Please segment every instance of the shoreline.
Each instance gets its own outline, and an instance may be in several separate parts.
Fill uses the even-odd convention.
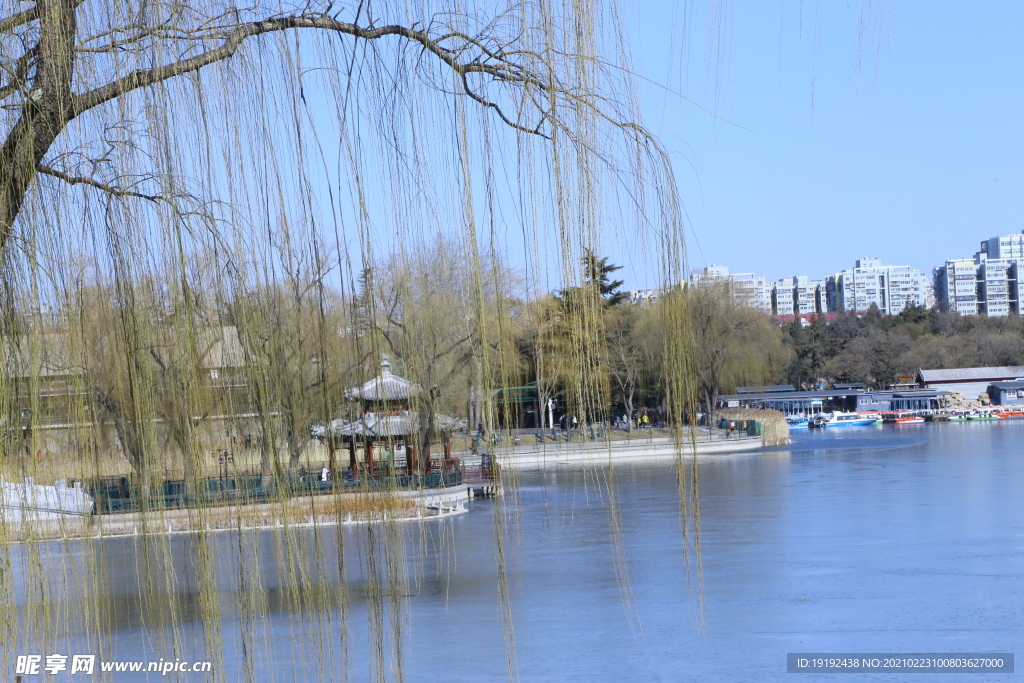
[[[659,460],[680,455],[675,439],[671,437],[655,437],[657,438],[605,441],[597,440],[496,448],[492,451],[502,467],[521,469],[594,464],[612,464],[616,462],[638,462],[648,460]],[[698,438],[696,445],[696,455],[698,459],[734,453],[746,453],[764,448],[760,436],[702,441]],[[684,442],[681,455],[686,459],[694,455],[694,442],[688,439]]]
[[[464,483],[454,487],[388,491],[387,496],[393,509],[379,509],[355,513],[338,511],[332,506],[362,500],[381,500],[380,492],[362,493],[350,492],[324,496],[305,496],[274,502],[226,505],[206,508],[200,518],[195,507],[114,514],[75,516],[9,522],[7,533],[11,543],[132,537],[144,534],[169,535],[297,528],[331,527],[400,522],[423,522],[443,519],[467,513],[473,485]],[[680,456],[674,437],[660,436],[644,438],[547,443],[493,448],[491,452],[501,467],[517,470],[662,461]],[[696,457],[701,460],[732,454],[752,454],[764,448],[760,436],[696,441]],[[688,459],[694,456],[694,442],[688,440],[683,444],[682,457]],[[470,453],[458,453],[464,461],[476,457]],[[404,499],[414,499],[407,503],[394,505]]]
[[[204,509],[204,523],[198,524],[196,508],[186,508],[127,513],[13,522],[7,524],[8,543],[13,545],[22,543],[136,537],[142,535],[171,535],[270,530],[287,528],[339,527],[397,522],[402,523],[440,520],[467,513],[465,502],[471,499],[468,487],[460,485],[443,489],[400,491],[389,492],[389,499],[417,498],[402,512],[412,510],[416,513],[391,515],[387,509],[354,515],[330,510],[330,504],[360,496],[372,496],[381,494],[344,493],[328,496],[306,496],[277,502],[219,506]]]

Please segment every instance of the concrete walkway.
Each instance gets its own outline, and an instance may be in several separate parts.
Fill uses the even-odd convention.
[[[663,437],[607,441],[603,440],[551,443],[505,448],[497,447],[493,451],[502,466],[518,469],[587,464],[607,464],[611,462],[634,462],[648,460],[663,460],[675,457],[678,453],[674,439]],[[697,445],[697,457],[702,458],[755,450],[762,447],[760,437],[738,437],[729,439],[698,440]],[[684,444],[683,457],[688,458],[693,456],[692,443],[688,441]]]

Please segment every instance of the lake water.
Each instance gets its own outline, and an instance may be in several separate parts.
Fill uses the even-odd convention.
[[[676,481],[669,462],[616,467],[622,546],[628,564],[629,583],[618,580],[607,496],[594,484],[595,469],[521,472],[519,516],[510,521],[506,548],[516,661],[522,681],[787,681],[786,652],[1012,652],[1024,639],[1024,419],[990,423],[884,426],[796,433],[791,447],[700,462],[699,469],[703,599],[698,592],[695,572],[686,572]],[[404,670],[407,681],[507,681],[506,633],[501,623],[495,567],[494,503],[477,500],[467,515],[407,529],[411,588],[402,603]],[[246,563],[265,589],[255,619],[240,604],[238,583],[229,570],[219,577],[226,657],[222,666],[228,680],[239,678],[240,623],[252,623],[259,636],[258,680],[318,680],[325,676],[367,681],[371,674],[367,567],[366,531],[345,530],[350,590],[347,624],[348,667],[343,666],[336,606],[326,605],[311,620],[282,586],[278,556],[313,551],[312,532],[283,554],[269,551]],[[139,626],[137,543],[108,540],[104,552],[107,580],[117,587],[110,603],[111,658],[136,659],[162,652],[152,626]],[[177,565],[182,650],[199,658],[202,640],[188,538],[178,537],[168,545]],[[801,676],[797,680],[920,680],[920,674]],[[217,540],[221,565],[237,566],[238,536],[223,533]],[[322,563],[323,582],[337,582],[329,556]],[[257,546],[278,543],[266,531],[249,539]],[[975,674],[970,681],[1005,680],[1006,674]],[[623,600],[624,586],[631,588],[636,611]],[[85,648],[83,635],[69,647]]]

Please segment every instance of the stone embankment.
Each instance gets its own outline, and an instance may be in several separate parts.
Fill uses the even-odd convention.
[[[680,451],[675,439],[670,437],[650,438],[641,437],[627,440],[596,440],[568,442],[554,442],[525,446],[495,448],[494,453],[501,466],[519,469],[545,467],[555,467],[663,460],[679,455]],[[693,456],[695,446],[697,458],[702,458],[755,450],[762,447],[761,437],[741,437],[708,439],[706,435],[700,434],[695,442],[687,438],[682,447],[682,454],[686,459]]]
[[[401,522],[429,521],[461,514],[467,512],[466,502],[473,494],[464,485],[442,489],[354,493],[294,498],[275,502],[209,507],[205,509],[173,509],[145,512],[37,519],[6,524],[6,540],[11,542],[57,540],[163,534],[293,528],[368,524],[388,521]]]

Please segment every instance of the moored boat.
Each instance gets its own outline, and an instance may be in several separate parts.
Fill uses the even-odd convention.
[[[831,413],[822,414],[818,419],[819,424],[817,426],[830,428],[835,427],[847,427],[872,425],[876,423],[877,418],[872,416],[866,416],[856,413],[835,412]]]
[[[890,411],[883,414],[883,422],[891,424],[901,424],[924,423],[925,417],[914,411]]]
[[[786,417],[787,424],[790,430],[797,429],[808,429],[810,420],[807,416],[796,415]]]

